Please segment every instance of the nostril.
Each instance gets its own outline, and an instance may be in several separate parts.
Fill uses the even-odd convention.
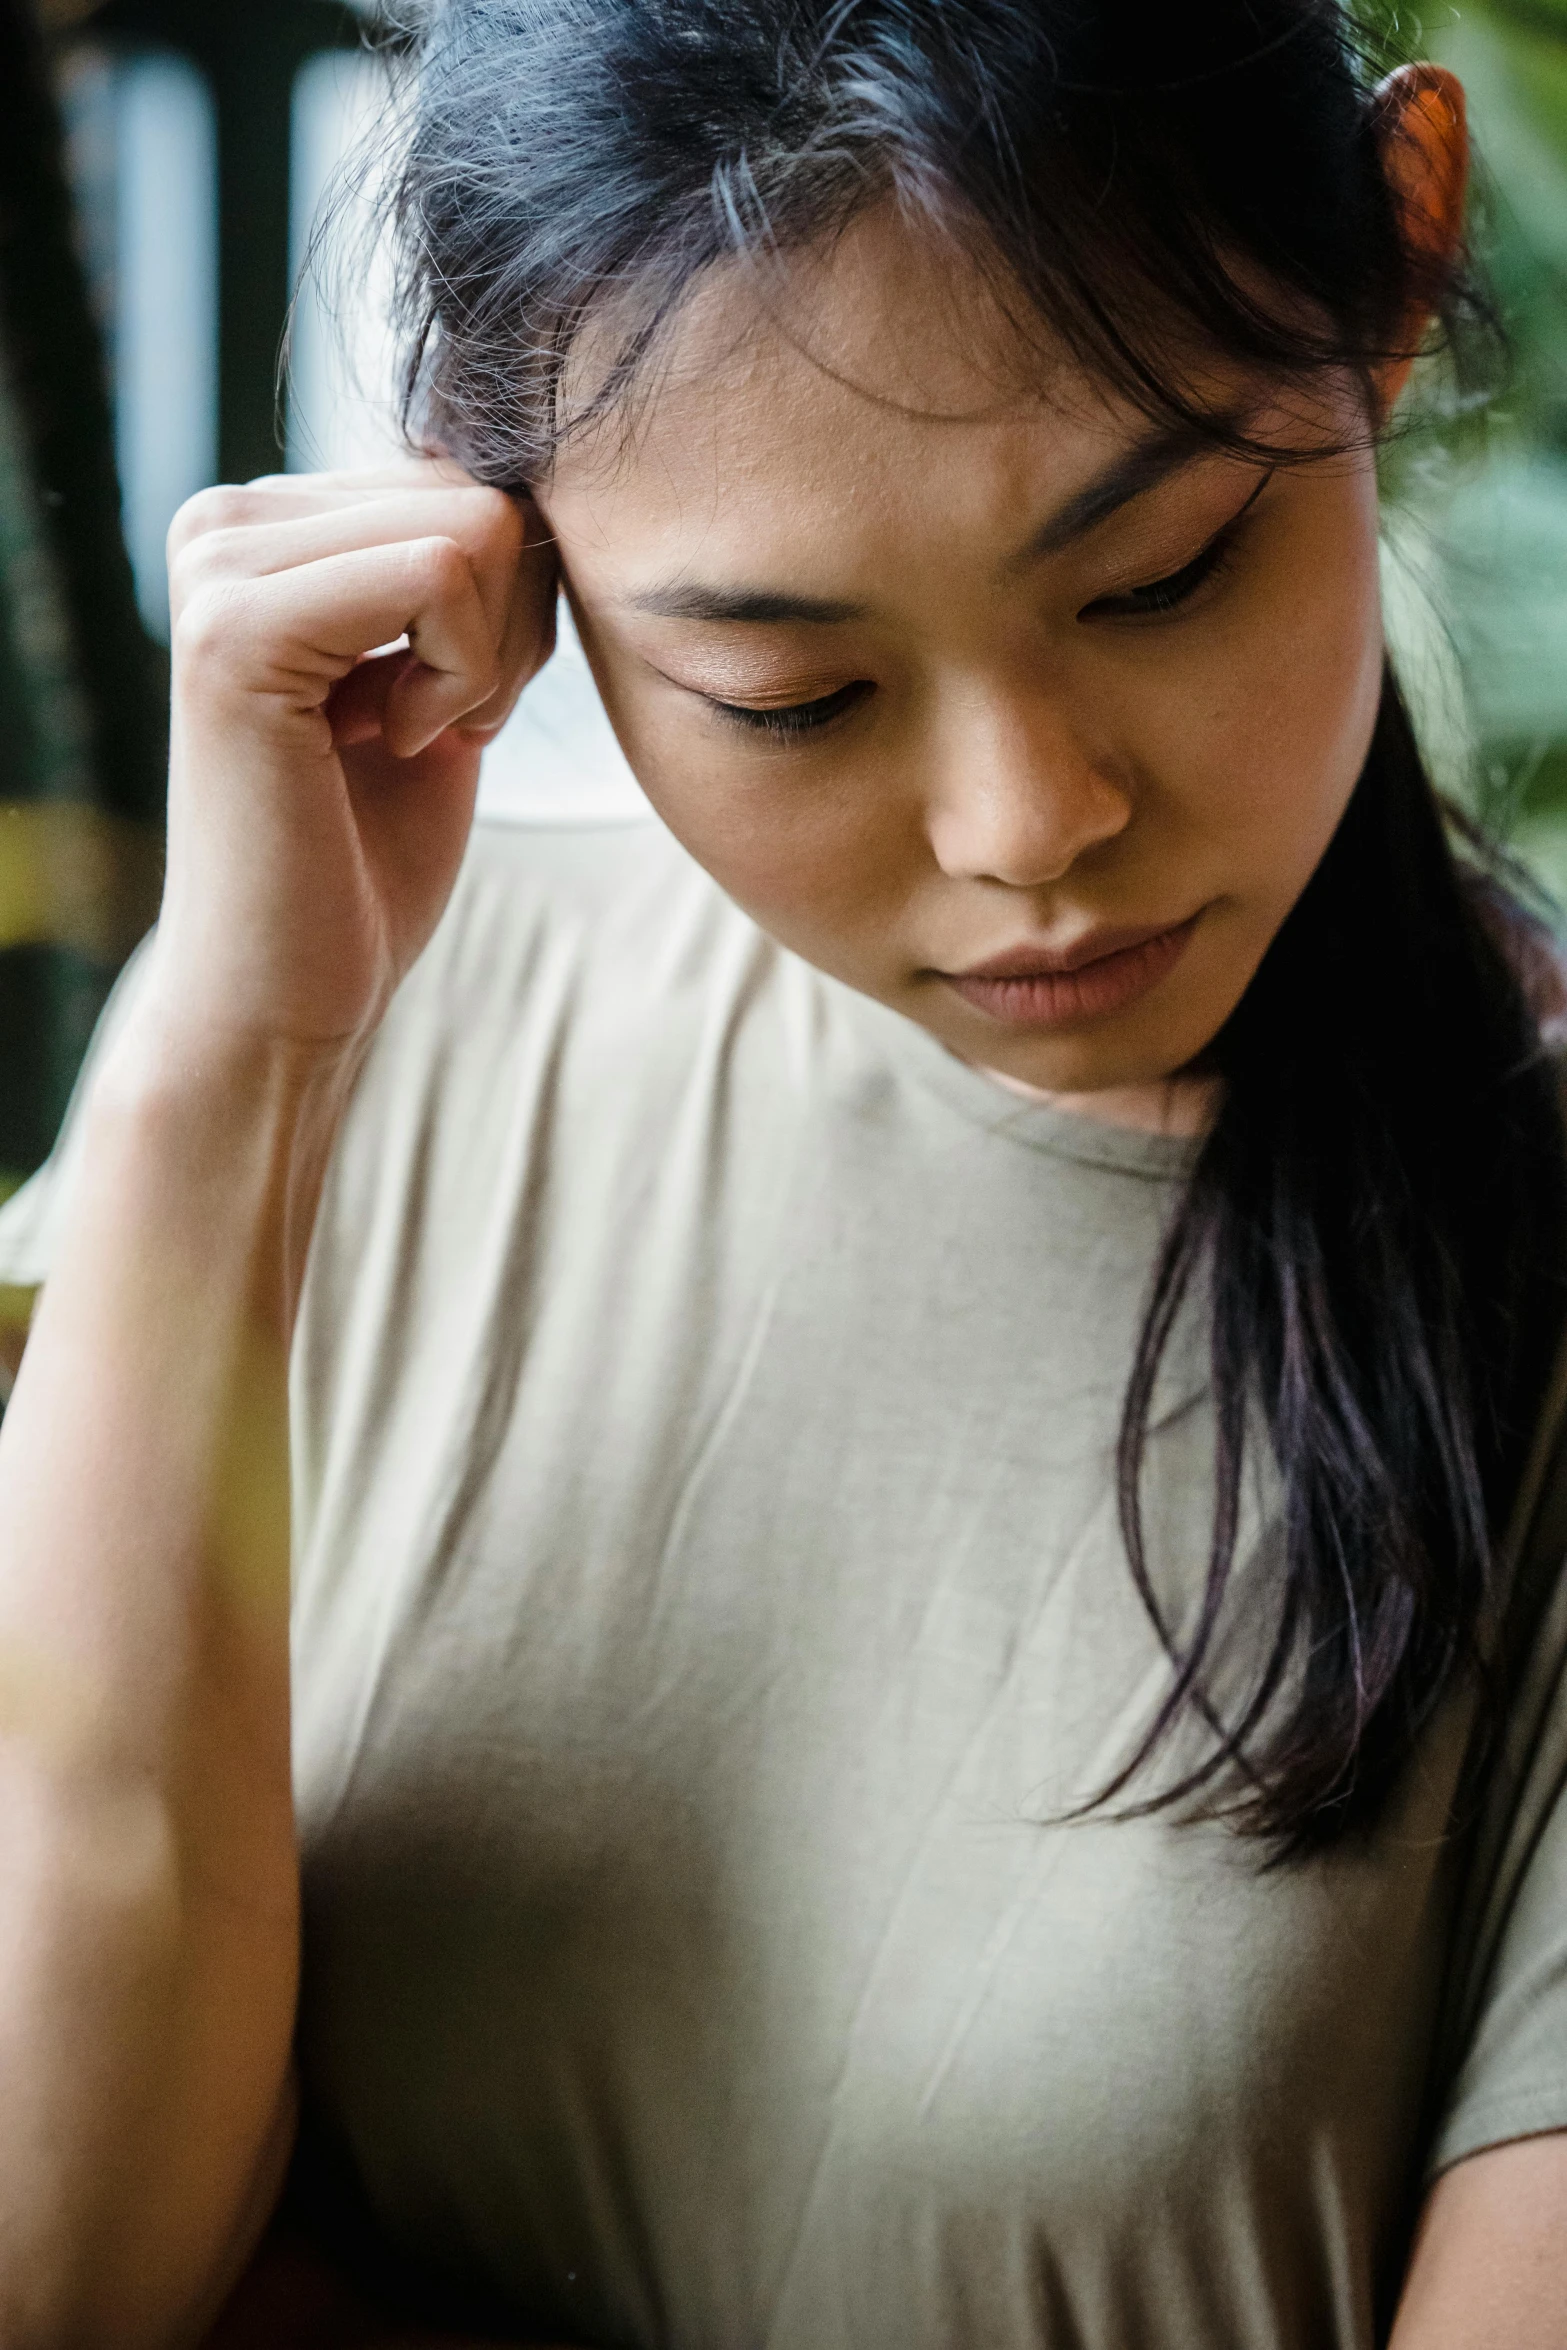
[[[1130,796],[1097,770],[1084,769],[1071,776],[1032,769],[1025,775],[1005,780],[992,773],[975,776],[961,790],[948,794],[930,815],[929,837],[939,865],[954,877],[990,879],[1015,887],[1035,888],[1059,881],[1084,854],[1125,832],[1133,811]]]

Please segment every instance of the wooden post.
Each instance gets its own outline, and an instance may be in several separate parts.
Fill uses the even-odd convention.
[[[224,480],[241,481],[281,467],[277,371],[290,294],[290,134],[293,81],[305,58],[327,49],[359,46],[363,29],[352,9],[333,0],[266,0],[264,5],[222,4],[222,0],[109,0],[92,17],[92,31],[169,46],[190,58],[207,75],[216,111],[219,191],[219,472]]]
[[[74,242],[58,120],[40,36],[28,0],[0,0],[0,711],[0,1188],[35,1165],[49,1148],[84,1046],[122,956],[154,911],[166,763],[165,688],[159,654],[142,630],[121,531],[111,410],[104,360]]]

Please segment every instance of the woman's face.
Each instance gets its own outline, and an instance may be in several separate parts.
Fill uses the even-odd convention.
[[[571,444],[542,499],[590,661],[631,764],[661,817],[728,894],[789,949],[924,1026],[959,1056],[1034,1089],[1098,1097],[1106,1114],[1139,1117],[1219,1031],[1324,851],[1356,782],[1376,715],[1382,662],[1373,463],[1363,453],[1273,470],[1163,438],[1062,359],[1029,397],[1010,389],[981,283],[881,213],[861,220],[828,262],[800,268],[766,310],[740,284],[712,285],[691,306],[634,427]],[[1350,406],[1282,416],[1241,378],[1213,376],[1211,399],[1304,454],[1354,432]]]

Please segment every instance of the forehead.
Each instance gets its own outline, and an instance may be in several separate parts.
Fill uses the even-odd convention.
[[[759,533],[781,555],[829,536],[845,551],[926,528],[1010,541],[1027,515],[1054,503],[1148,431],[1146,419],[1096,385],[1042,322],[1020,336],[981,268],[950,242],[909,226],[889,204],[858,218],[830,251],[766,270],[738,262],[709,278],[680,313],[628,409],[567,442],[542,500],[569,554],[582,561],[657,546],[663,565],[701,545],[705,559],[756,560]],[[591,381],[591,346],[579,380]]]

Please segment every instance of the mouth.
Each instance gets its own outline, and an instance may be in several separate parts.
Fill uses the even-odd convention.
[[[1061,1030],[1096,1021],[1122,1010],[1152,990],[1177,965],[1201,917],[1201,910],[1181,923],[1156,929],[1101,929],[1086,933],[1063,948],[1023,947],[1001,954],[964,972],[936,974],[955,994],[999,1024],[1014,1029]]]

